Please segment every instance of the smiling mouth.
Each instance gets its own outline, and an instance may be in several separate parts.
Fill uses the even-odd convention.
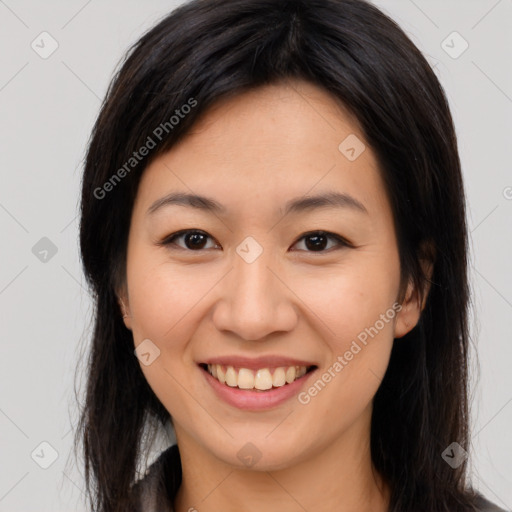
[[[226,386],[243,390],[262,392],[267,391],[288,385],[301,378],[305,375],[318,368],[314,365],[308,367],[304,366],[293,366],[270,368],[264,368],[253,370],[241,367],[239,368],[227,365],[213,364],[199,364],[200,367],[218,381]]]

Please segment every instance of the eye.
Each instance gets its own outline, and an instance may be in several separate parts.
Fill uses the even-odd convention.
[[[160,242],[158,245],[166,246],[175,245],[182,249],[196,252],[208,248],[206,243],[209,238],[213,240],[205,231],[188,229],[177,232],[170,235]],[[300,242],[304,241],[306,252],[329,252],[325,250],[329,240],[334,241],[334,246],[343,247],[355,247],[342,237],[333,233],[322,231],[312,231],[302,236],[294,245],[296,245]],[[180,239],[184,240],[184,247],[175,242]],[[333,249],[332,245],[328,250]],[[221,246],[217,243],[217,247]]]
[[[333,233],[328,232],[324,231],[314,231],[305,234],[295,243],[297,244],[303,240],[304,240],[305,246],[308,249],[307,252],[329,252],[325,250],[328,244],[328,240],[333,240],[336,242],[335,245],[347,247],[352,247],[354,246],[342,237]],[[332,249],[332,245],[331,247],[328,249]]]
[[[165,238],[159,245],[165,245],[163,246],[173,245],[177,245],[175,241],[182,238],[184,239],[185,247],[179,246],[183,249],[187,250],[188,249],[193,251],[205,249],[205,242],[207,238],[211,238],[208,234],[202,231],[198,230],[183,230],[172,234]]]

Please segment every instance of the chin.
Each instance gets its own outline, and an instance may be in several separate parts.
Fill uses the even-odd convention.
[[[223,443],[211,443],[211,437],[205,447],[209,451],[218,459],[228,465],[242,470],[265,471],[275,471],[285,469],[298,462],[301,457],[299,450],[299,446],[304,448],[303,443],[284,445],[280,441],[265,439],[265,435],[268,435],[268,431],[261,438],[253,437],[246,433],[242,440],[231,439],[229,445],[224,438]]]

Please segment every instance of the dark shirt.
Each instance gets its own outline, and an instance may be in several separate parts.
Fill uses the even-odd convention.
[[[181,468],[178,448],[177,445],[173,445],[163,452],[149,467],[144,477],[135,483],[133,488],[135,507],[134,512],[174,512],[173,501],[176,494],[181,483]],[[481,512],[507,512],[503,509],[498,507],[479,494],[476,511]]]

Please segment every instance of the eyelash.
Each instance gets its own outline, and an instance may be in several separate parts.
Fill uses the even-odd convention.
[[[334,240],[338,243],[338,248],[345,247],[353,248],[354,246],[344,238],[334,233],[320,230],[304,233],[294,244],[294,245],[304,239],[316,235],[322,235]],[[169,246],[175,245],[175,240],[188,234],[195,233],[205,235],[212,240],[213,238],[205,232],[197,229],[188,229],[176,232],[168,236],[158,243],[158,245],[173,249],[173,248]],[[333,248],[320,251],[304,251],[313,254],[319,254],[332,252]],[[201,252],[209,249],[200,249],[194,250],[178,246],[178,248],[189,252]]]

